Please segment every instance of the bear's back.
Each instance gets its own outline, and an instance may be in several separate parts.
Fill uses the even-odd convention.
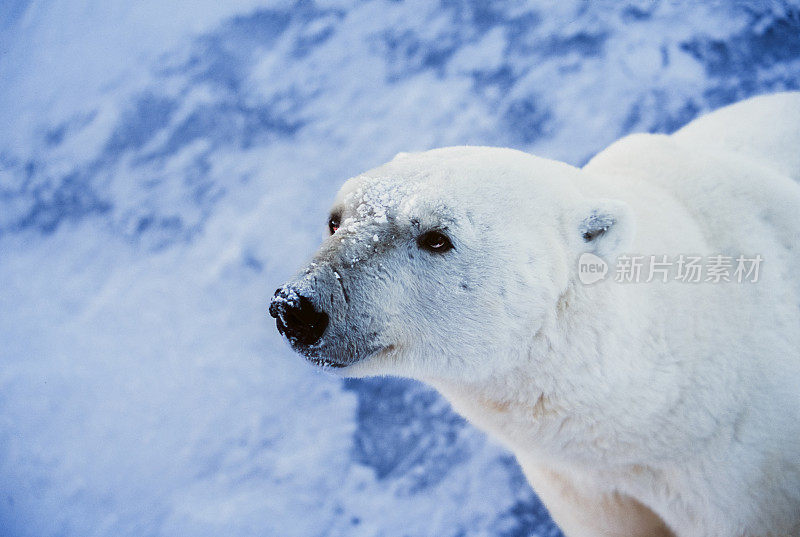
[[[800,135],[800,91],[754,98],[722,109],[697,119],[672,135],[633,134],[619,140],[595,156],[584,168],[591,176],[605,176],[608,184],[616,187],[617,193],[640,215],[647,215],[654,207],[637,202],[639,188],[654,188],[671,197],[686,209],[702,231],[709,247],[717,251],[758,252],[764,248],[788,264],[800,264],[800,249],[795,248],[800,234]]]
[[[731,152],[752,159],[800,182],[800,92],[787,92],[755,97],[723,108],[696,119],[672,135],[675,140],[693,147],[701,147],[713,151]]]

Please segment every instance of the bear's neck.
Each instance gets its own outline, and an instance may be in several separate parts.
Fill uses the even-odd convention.
[[[674,370],[667,364],[659,363],[663,316],[626,318],[624,312],[647,310],[624,306],[632,300],[646,300],[640,288],[635,296],[628,287],[618,285],[599,287],[572,286],[564,293],[557,309],[532,341],[530,348],[516,360],[516,366],[475,381],[439,379],[429,380],[451,403],[455,409],[476,425],[502,440],[515,452],[538,453],[543,457],[565,459],[582,459],[586,462],[625,456],[621,443],[630,444],[631,435],[649,435],[652,423],[631,423],[631,408],[638,408],[636,416],[663,415],[664,407],[677,403],[666,399],[656,400],[650,396],[662,386],[667,394],[674,385]],[[625,327],[625,333],[620,334],[619,326]]]

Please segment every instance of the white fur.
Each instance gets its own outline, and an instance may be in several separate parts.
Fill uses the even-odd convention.
[[[394,374],[418,378],[438,388],[463,415],[504,442],[515,453],[531,483],[567,536],[759,537],[800,535],[800,355],[800,251],[800,93],[755,98],[700,118],[672,136],[636,134],[616,142],[581,169],[506,149],[452,148],[402,156],[347,183],[336,202],[350,220],[331,238],[316,261],[344,273],[344,285],[363,290],[358,323],[369,323],[384,350],[360,359],[342,371],[347,375]],[[623,251],[642,254],[761,255],[764,259],[758,283],[659,283],[622,284],[608,280],[588,287],[577,282],[577,256],[589,249],[609,258]],[[414,233],[445,224],[456,250],[440,255],[417,250]],[[579,231],[592,213],[613,224],[596,241],[584,242]],[[375,234],[386,247],[373,253]]]

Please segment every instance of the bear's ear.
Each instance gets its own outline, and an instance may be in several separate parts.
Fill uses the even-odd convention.
[[[609,199],[595,199],[582,202],[575,215],[570,232],[575,234],[580,245],[580,252],[590,252],[609,261],[613,261],[614,256],[627,250],[632,244],[635,231],[635,221],[633,213],[629,206],[621,201]]]

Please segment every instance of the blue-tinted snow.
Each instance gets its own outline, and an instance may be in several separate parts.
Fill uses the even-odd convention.
[[[511,146],[579,164],[612,140],[632,131],[670,132],[704,111],[756,94],[800,87],[800,5],[796,2],[621,2],[337,1],[126,2],[90,0],[39,2],[12,0],[0,5],[0,366],[0,534],[11,536],[171,535],[390,536],[521,536],[557,534],[507,452],[462,421],[434,392],[408,380],[343,381],[315,372],[285,347],[265,313],[268,297],[313,252],[324,227],[326,207],[341,181],[402,151],[463,143]]]

